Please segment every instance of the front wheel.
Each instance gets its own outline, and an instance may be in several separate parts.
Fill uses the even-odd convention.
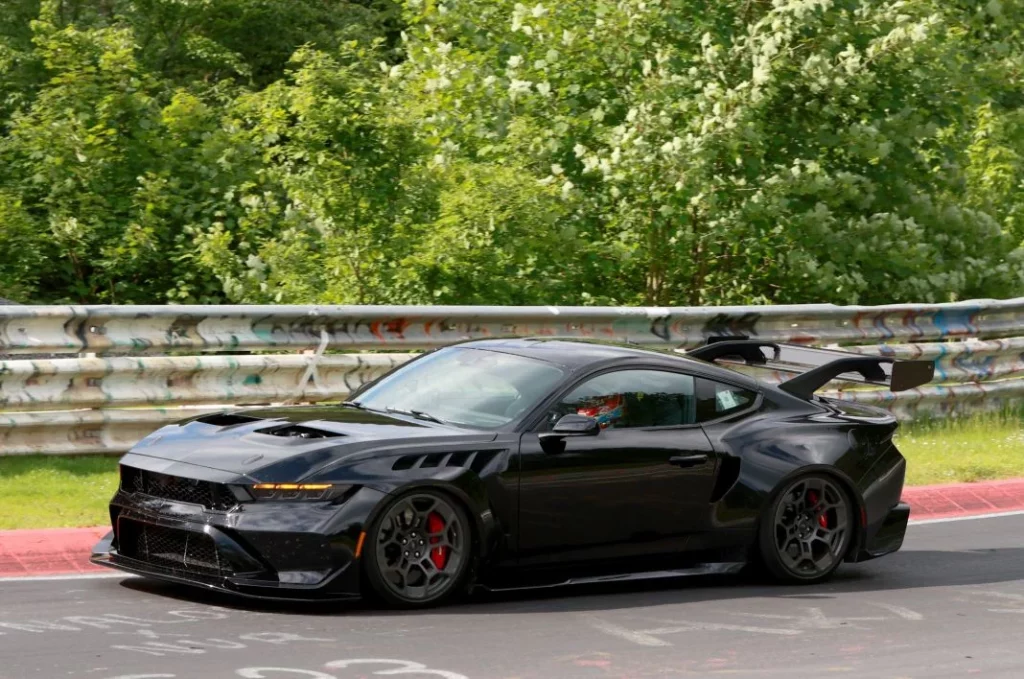
[[[775,499],[762,521],[759,539],[761,556],[765,567],[776,579],[783,582],[809,584],[821,582],[829,578],[838,567],[848,551],[853,532],[851,500],[841,486],[831,478],[823,475],[808,475],[791,482]]]
[[[439,604],[461,588],[467,578],[472,557],[472,543],[468,516],[462,507],[442,493],[432,490],[421,490],[397,497],[386,506],[367,532],[367,552],[364,564],[366,578],[374,593],[387,604],[398,607],[415,608]]]

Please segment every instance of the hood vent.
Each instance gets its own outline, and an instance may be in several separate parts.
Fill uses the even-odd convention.
[[[468,468],[479,474],[501,451],[496,449],[489,451],[475,451],[448,453],[436,453],[413,455],[407,455],[397,458],[393,464],[392,469],[396,471],[446,467],[453,467]]]
[[[261,421],[263,420],[260,418],[230,413],[217,413],[200,417],[194,420],[202,423],[220,427],[227,427]]]
[[[302,425],[288,424],[281,426],[259,430],[257,430],[257,433],[288,438],[309,439],[323,439],[344,436],[344,434],[328,431]]]

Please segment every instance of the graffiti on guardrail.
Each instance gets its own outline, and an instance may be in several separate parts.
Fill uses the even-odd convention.
[[[643,344],[701,345],[710,336],[755,336],[762,339],[806,343],[861,343],[873,341],[922,341],[955,337],[1000,337],[1011,335],[1024,324],[1024,298],[1005,300],[978,300],[951,304],[864,306],[804,305],[741,307],[616,308],[612,307],[338,306],[0,306],[0,353],[56,353],[137,354],[179,352],[315,349],[326,334],[329,348],[432,347],[467,339],[512,335],[612,339]]]
[[[1024,397],[1024,298],[1005,300],[979,300],[950,304],[910,304],[873,307],[821,305],[707,308],[294,306],[0,306],[0,355],[57,354],[68,358],[0,361],[0,454],[122,452],[150,432],[172,421],[230,406],[340,400],[357,387],[410,359],[414,354],[393,352],[444,345],[468,339],[507,336],[614,340],[683,350],[726,335],[817,345],[841,344],[847,351],[904,358],[924,358],[936,361],[934,383],[896,394],[833,382],[825,395],[886,407],[904,418],[953,415],[1003,407]],[[759,371],[760,378],[778,381],[786,376]]]

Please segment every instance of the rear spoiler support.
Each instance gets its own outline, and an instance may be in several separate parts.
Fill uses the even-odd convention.
[[[781,383],[779,388],[797,397],[809,400],[815,392],[833,379],[885,386],[891,391],[902,391],[926,384],[934,378],[934,362],[926,360],[897,360],[887,357],[866,356],[849,352],[754,340],[721,340],[685,353],[689,357],[711,362],[721,359],[786,372],[797,373],[795,377]]]

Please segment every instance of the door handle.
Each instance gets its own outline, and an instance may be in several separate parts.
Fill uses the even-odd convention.
[[[669,463],[679,467],[691,467],[700,465],[708,461],[708,455],[704,454],[693,454],[691,455],[674,456],[669,458]]]

